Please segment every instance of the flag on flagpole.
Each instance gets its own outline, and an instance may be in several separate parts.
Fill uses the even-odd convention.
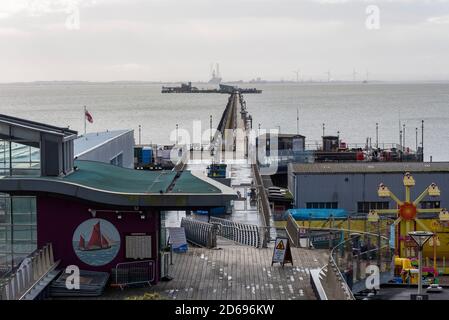
[[[92,116],[86,108],[85,112],[85,116],[86,120],[90,123],[93,123],[93,118]]]

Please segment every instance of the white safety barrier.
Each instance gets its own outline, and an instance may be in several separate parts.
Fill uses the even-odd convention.
[[[0,300],[21,300],[50,272],[55,268],[58,263],[54,261],[52,245],[48,244],[42,248],[34,252],[26,258],[23,261],[20,266],[7,277],[3,279],[0,279]]]

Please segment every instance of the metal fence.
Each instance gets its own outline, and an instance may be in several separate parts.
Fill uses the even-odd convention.
[[[389,239],[381,235],[364,232],[349,233],[348,230],[342,230],[345,234],[345,240],[333,247],[330,253],[328,264],[321,269],[313,278],[315,291],[319,293],[324,290],[326,298],[330,300],[355,299],[353,294],[367,289],[365,281],[369,273],[368,266],[377,266],[379,269],[380,283],[385,283],[393,277],[394,269],[394,257],[393,252],[389,245]],[[368,250],[370,242],[374,247]],[[369,241],[362,246],[361,241]],[[315,282],[318,276],[319,282]]]
[[[298,224],[290,214],[287,218],[286,230],[292,244],[298,247],[313,248],[317,244],[330,249],[329,261],[327,265],[322,268],[311,271],[311,281],[318,298],[331,300],[354,299],[354,294],[366,289],[365,281],[368,275],[368,266],[378,266],[380,274],[380,283],[385,283],[393,277],[394,269],[394,256],[389,242],[389,220],[380,220],[373,225],[377,233],[366,231],[370,229],[365,224],[365,231],[357,230],[351,230],[351,222],[354,218],[344,220],[336,227],[336,220],[323,221],[320,227],[313,227],[308,219],[308,226]],[[372,224],[364,216],[363,220],[368,224]]]
[[[47,245],[31,254],[26,258],[25,258],[20,266],[6,278],[0,279],[0,300],[21,300],[25,298],[29,292],[37,286],[42,279],[44,279],[47,274],[55,269],[58,263],[54,261],[52,245],[48,243]]]
[[[314,291],[316,295],[319,300],[355,300],[354,296],[350,288],[347,284],[340,271],[337,267],[330,262],[330,263],[320,269],[310,270],[310,274],[311,284]]]
[[[146,260],[142,261],[130,262],[121,263],[117,264],[115,270],[115,282],[113,285],[121,288],[122,289],[127,286],[141,284],[146,284],[150,285],[155,279],[156,270],[155,267],[155,262],[152,260]]]
[[[208,248],[213,248],[217,246],[217,226],[213,224],[196,220],[189,218],[182,218],[181,223],[181,227],[185,227],[186,238],[188,241],[194,244]]]
[[[345,281],[350,288],[352,292],[357,293],[366,289],[365,281],[368,275],[367,268],[370,266],[377,266],[379,269],[380,283],[385,283],[392,279],[394,275],[394,251],[390,246],[389,239],[385,237],[369,233],[351,233],[347,239],[332,249],[330,257],[330,264],[337,268],[342,275]]]
[[[210,223],[218,226],[218,235],[244,245],[252,246],[257,248],[262,247],[262,241],[261,232],[264,232],[264,230],[256,225],[237,223],[229,220],[213,217],[210,218]]]
[[[262,221],[264,229],[263,238],[263,242],[262,246],[267,248],[267,244],[270,240],[271,236],[270,219],[272,215],[271,213],[271,209],[267,194],[265,189],[263,183],[259,170],[258,164],[252,164],[253,174],[255,178],[257,192],[257,198],[258,210],[262,215]]]

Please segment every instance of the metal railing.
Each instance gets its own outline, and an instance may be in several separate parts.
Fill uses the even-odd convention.
[[[141,284],[146,284],[151,285],[151,282],[154,282],[156,273],[155,266],[155,262],[152,260],[144,260],[146,261],[126,262],[117,264],[115,268],[115,283],[112,285],[120,287],[123,290],[127,286]]]
[[[223,237],[241,244],[255,247],[257,248],[262,247],[262,238],[261,233],[263,234],[266,232],[261,228],[256,225],[237,223],[229,220],[213,217],[210,218],[210,223],[214,224],[218,226],[217,230],[218,232],[217,234]]]
[[[293,246],[297,247],[301,247],[302,246],[301,241],[301,228],[300,228],[290,213],[287,218],[286,229],[287,234]]]
[[[362,232],[348,234],[346,239],[331,249],[328,264],[319,270],[319,275],[320,283],[313,283],[317,293],[322,288],[326,294],[327,299],[332,300],[341,300],[343,299],[354,300],[354,293],[367,289],[365,281],[368,274],[367,266],[378,266],[380,273],[380,283],[385,283],[393,277],[394,269],[394,256],[389,244],[389,239],[378,234]],[[369,246],[360,244],[361,237],[368,238],[372,238],[372,242],[381,242],[381,246],[368,250]],[[316,274],[314,279],[316,280]]]
[[[377,266],[379,270],[380,282],[385,283],[393,277],[394,271],[394,256],[393,251],[390,247],[390,241],[386,231],[390,228],[385,228],[385,235],[381,235],[384,230],[380,226],[381,221],[378,222],[377,233],[332,227],[335,221],[325,221],[322,227],[300,226],[290,214],[287,218],[286,232],[292,244],[298,247],[311,248],[318,242],[330,249],[329,262],[322,268],[311,271],[311,281],[316,294],[321,299],[325,298],[330,300],[355,299],[353,294],[366,289],[365,281],[368,275],[367,266]],[[344,239],[334,246],[337,233]],[[314,237],[318,232],[320,237]],[[316,240],[321,237],[320,241]]]
[[[29,292],[31,292],[47,274],[55,269],[59,262],[54,261],[53,251],[51,243],[46,245],[46,246],[34,252],[24,259],[20,266],[6,278],[0,279],[0,300],[23,300]]]
[[[186,238],[188,241],[194,244],[208,248],[215,248],[217,245],[217,226],[213,224],[196,220],[189,218],[182,218],[181,223],[181,227],[185,227]]]
[[[334,265],[344,277],[345,281],[351,289],[352,292],[356,293],[367,289],[365,282],[368,274],[367,269],[368,266],[377,266],[379,269],[380,283],[384,283],[393,278],[394,274],[394,253],[390,245],[388,238],[377,234],[367,233],[352,233],[349,238],[332,249],[330,257],[330,264]],[[363,236],[365,240],[361,240]],[[377,243],[375,246],[373,243]]]
[[[257,194],[257,198],[258,210],[262,215],[262,225],[264,232],[262,236],[263,240],[263,247],[267,247],[267,243],[269,242],[270,238],[270,232],[267,231],[272,229],[270,227],[271,209],[270,204],[263,183],[259,170],[258,165],[256,164],[252,164],[253,174],[255,178]]]

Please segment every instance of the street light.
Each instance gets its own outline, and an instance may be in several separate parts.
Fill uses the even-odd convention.
[[[422,252],[424,244],[434,235],[434,233],[426,231],[413,231],[408,233],[408,234],[415,242],[418,246],[419,252],[418,250],[419,269],[418,288],[418,292],[417,296],[413,295],[412,296],[412,300],[414,297],[415,301],[417,298],[422,300],[423,297],[422,292]]]

